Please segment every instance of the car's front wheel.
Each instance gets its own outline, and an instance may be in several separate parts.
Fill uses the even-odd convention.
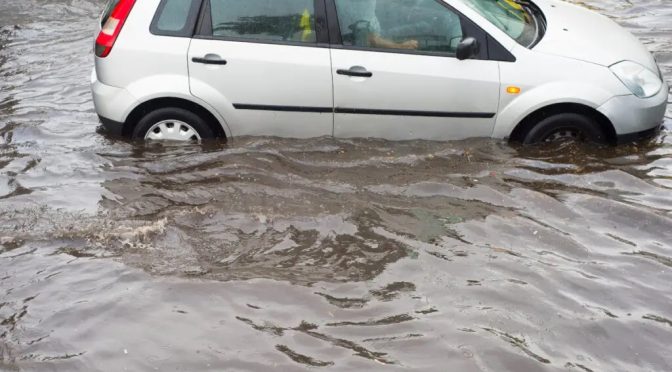
[[[606,136],[597,123],[591,118],[581,114],[573,113],[562,113],[552,115],[545,118],[538,122],[525,136],[522,142],[525,144],[531,144],[547,142],[555,142],[572,141],[585,142],[606,143]]]
[[[133,139],[143,139],[149,141],[199,141],[203,139],[214,138],[215,134],[206,121],[196,114],[190,111],[180,108],[174,108],[171,107],[158,109],[147,114],[138,122],[133,132]]]

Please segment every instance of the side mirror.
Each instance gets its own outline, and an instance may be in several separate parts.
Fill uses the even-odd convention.
[[[480,48],[478,41],[472,37],[466,37],[459,43],[457,47],[456,56],[458,60],[464,60],[469,59],[479,54]]]

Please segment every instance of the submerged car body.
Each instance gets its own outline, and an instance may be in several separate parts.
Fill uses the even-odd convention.
[[[652,55],[634,36],[603,16],[583,8],[556,0],[539,0],[527,5],[508,0],[385,0],[260,0],[110,0],[101,20],[92,83],[95,107],[102,123],[113,133],[143,139],[198,139],[217,136],[265,135],[304,138],[322,136],[445,140],[472,137],[508,138],[530,143],[563,138],[562,133],[603,142],[621,142],[654,132],[663,122],[669,90]],[[347,8],[364,1],[373,2],[373,14],[344,20]]]

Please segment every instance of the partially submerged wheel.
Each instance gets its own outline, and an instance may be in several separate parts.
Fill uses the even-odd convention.
[[[193,127],[186,123],[179,120],[165,120],[153,125],[147,132],[144,138],[146,140],[158,140],[181,141],[198,141],[202,139],[199,134]]]
[[[543,119],[532,128],[524,137],[522,143],[527,144],[561,142],[571,141],[580,142],[606,143],[606,137],[604,133],[593,119],[584,115],[575,113],[563,113],[552,115]]]
[[[210,127],[200,116],[190,111],[180,108],[171,108],[158,109],[147,114],[137,124],[133,132],[133,139],[143,139],[147,141],[166,141],[195,142],[205,139],[215,137],[213,130]]]

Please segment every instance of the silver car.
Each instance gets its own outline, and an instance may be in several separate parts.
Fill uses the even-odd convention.
[[[556,0],[519,1],[509,0],[110,0],[101,16],[92,83],[95,106],[102,123],[114,134],[145,140],[194,140],[245,135],[264,135],[303,138],[322,136],[444,140],[477,137],[506,138],[528,144],[570,139],[609,143],[628,141],[656,132],[663,121],[669,90],[654,59],[639,40],[607,18],[578,6]]]

